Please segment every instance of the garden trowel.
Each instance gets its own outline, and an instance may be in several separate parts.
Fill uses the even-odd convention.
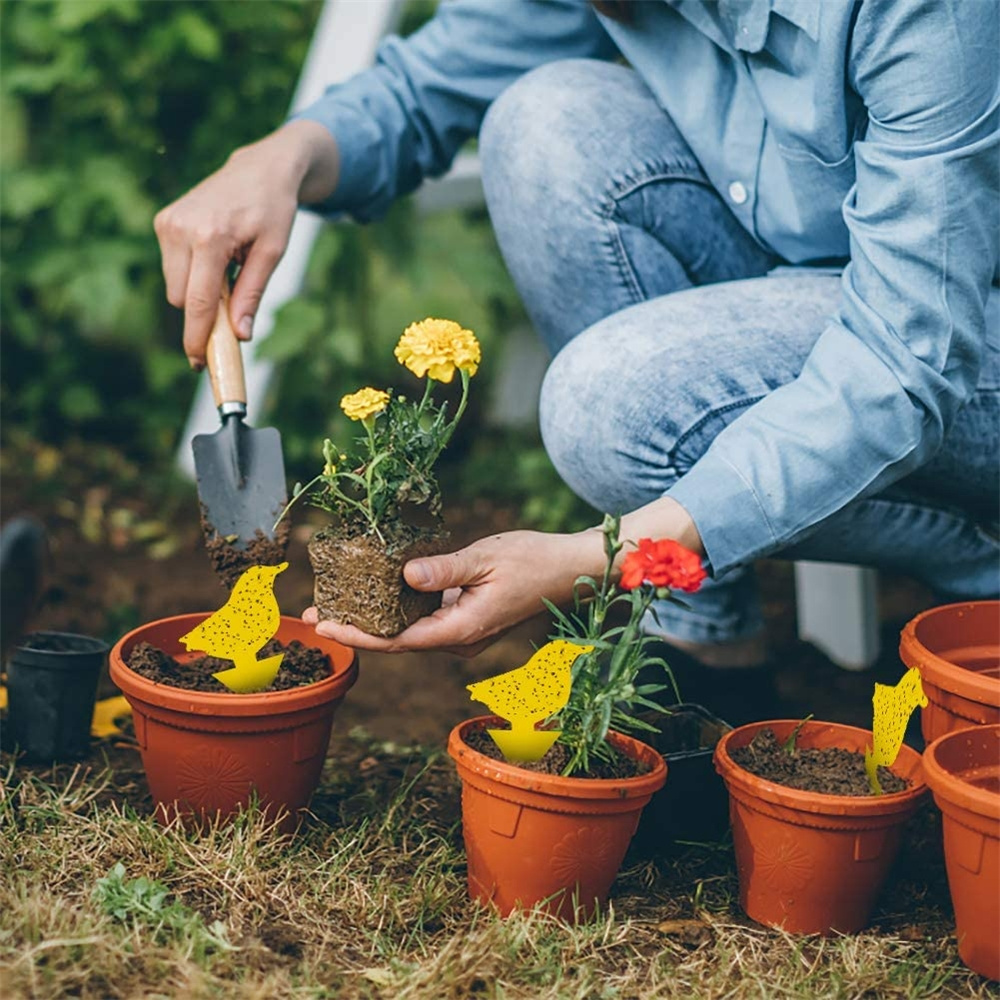
[[[202,505],[202,520],[210,556],[223,578],[222,563],[249,565],[281,561],[287,532],[275,537],[274,524],[286,504],[286,486],[280,434],[273,428],[253,429],[245,424],[247,398],[241,348],[230,324],[228,290],[224,290],[219,306],[216,321],[207,344],[207,364],[214,397],[222,422],[220,431],[193,437],[193,451],[199,497]],[[229,549],[222,560],[212,549],[221,545]]]

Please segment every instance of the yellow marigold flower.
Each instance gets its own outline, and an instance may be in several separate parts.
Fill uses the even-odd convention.
[[[419,377],[427,376],[434,380],[446,383],[451,381],[456,369],[464,370],[471,376],[475,374],[481,359],[480,346],[473,332],[450,320],[428,318],[407,327],[400,339],[394,352],[398,361]]]
[[[343,411],[351,420],[363,420],[384,410],[390,399],[389,394],[382,390],[366,387],[343,397],[339,403]]]

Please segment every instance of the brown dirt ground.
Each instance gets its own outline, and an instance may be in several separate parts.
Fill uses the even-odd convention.
[[[77,631],[100,636],[112,642],[134,626],[165,616],[218,609],[227,599],[204,549],[194,488],[154,489],[135,468],[116,458],[89,455],[75,463],[72,452],[60,453],[58,463],[43,451],[26,465],[23,454],[3,454],[0,520],[29,511],[42,520],[49,534],[51,556],[46,591],[29,628]],[[360,678],[339,712],[337,728],[365,727],[374,738],[402,743],[444,743],[453,725],[486,709],[470,700],[465,685],[521,664],[547,635],[547,622],[543,617],[521,625],[471,661],[448,653],[362,654]],[[884,654],[872,670],[856,673],[839,669],[814,647],[796,639],[793,579],[789,564],[768,561],[759,566],[768,629],[777,668],[777,687],[788,717],[813,716],[858,725],[870,724],[873,681],[896,682],[902,670],[896,651],[899,630],[909,617],[933,603],[926,590],[904,579],[883,577],[880,583]],[[307,524],[300,513],[291,533],[288,570],[277,578],[275,590],[283,613],[297,615],[312,602],[312,576],[305,546],[323,515],[309,511]],[[484,499],[446,510],[446,525],[456,548],[488,533],[520,527],[518,513]],[[105,672],[99,696],[116,693]],[[78,467],[80,482],[74,482],[72,469]]]

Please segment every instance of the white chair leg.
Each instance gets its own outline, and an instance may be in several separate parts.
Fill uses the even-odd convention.
[[[795,582],[798,630],[799,637],[814,644],[839,666],[851,670],[864,670],[874,663],[879,653],[879,628],[877,608],[876,572],[871,569],[850,565],[801,561],[795,563]]]

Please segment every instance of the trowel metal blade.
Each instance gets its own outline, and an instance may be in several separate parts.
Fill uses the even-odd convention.
[[[282,449],[279,432],[273,428],[252,429],[236,416],[228,417],[218,432],[196,436],[192,441],[199,497],[204,508],[204,519],[223,537],[237,536],[233,544],[244,550],[255,537],[258,530],[267,538],[274,538],[273,525],[287,501]]]

